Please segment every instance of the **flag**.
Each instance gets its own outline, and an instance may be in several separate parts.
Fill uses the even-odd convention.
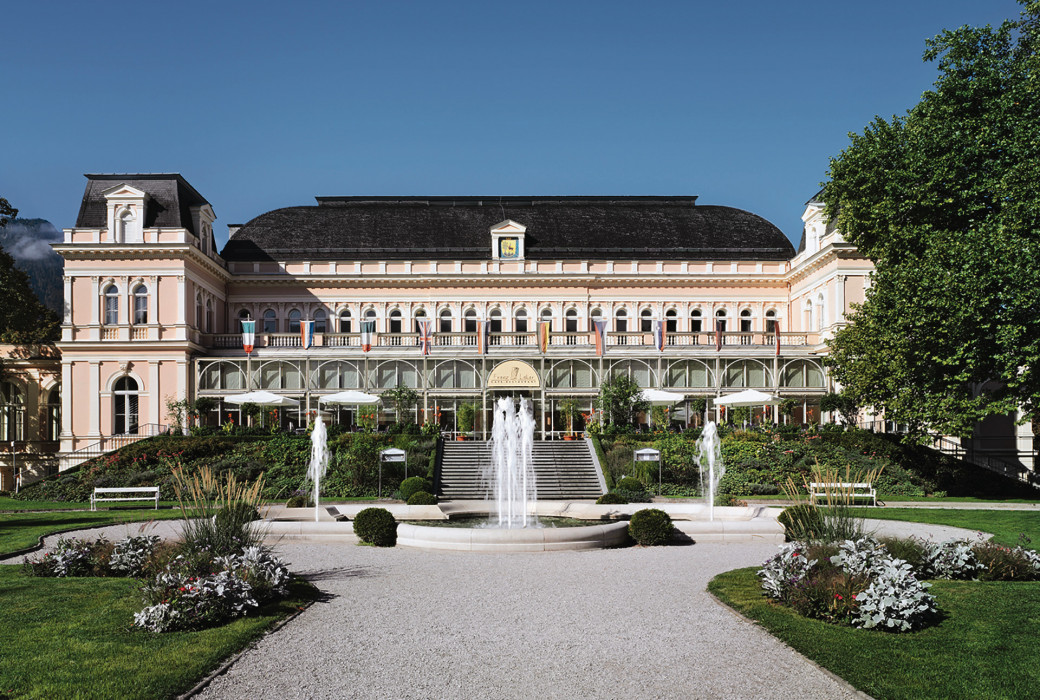
[[[776,356],[780,355],[781,338],[780,337],[779,321],[774,322],[774,329],[775,343],[776,349],[775,348]]]
[[[659,351],[663,351],[666,340],[666,329],[665,322],[660,320],[655,320],[653,323],[653,330],[655,345]]]
[[[375,328],[376,322],[373,320],[362,320],[360,323],[362,348],[363,352],[368,352],[371,350],[372,342],[372,337],[375,332]]]
[[[314,333],[314,320],[305,320],[300,322],[301,344],[302,349],[308,349],[313,345]]]
[[[254,347],[255,337],[255,321],[251,319],[241,320],[242,330],[242,339],[244,351],[247,355],[251,353]]]
[[[488,349],[489,341],[490,325],[488,321],[484,320],[477,320],[477,348],[478,354],[486,354]]]
[[[605,350],[606,342],[607,320],[593,319],[594,329],[593,330],[597,356],[603,356]]]
[[[422,355],[429,355],[431,350],[432,340],[431,333],[433,321],[429,320],[418,320],[419,340],[419,344]]]
[[[719,351],[721,350],[723,342],[723,338],[722,331],[724,321],[718,320],[716,322],[715,338],[716,350]]]
[[[541,353],[546,353],[550,342],[551,320],[540,320],[538,323],[538,340]]]

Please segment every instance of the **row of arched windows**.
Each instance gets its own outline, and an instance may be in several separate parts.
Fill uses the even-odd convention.
[[[693,309],[684,328],[680,328],[680,320],[677,309],[666,310],[664,319],[667,332],[705,332],[717,329],[752,333],[755,317],[751,309],[740,309],[736,318],[737,325],[731,329],[729,325],[730,317],[728,309],[720,308],[715,311],[714,325],[710,325],[702,309]],[[315,333],[351,333],[360,330],[350,309],[343,309],[333,320],[325,309],[317,309],[313,315]],[[300,309],[291,309],[281,330],[277,311],[269,308],[262,312],[258,330],[265,333],[298,333],[303,314]],[[439,333],[464,332],[476,332],[478,317],[477,309],[471,308],[463,312],[460,327],[456,327],[454,311],[445,308],[439,312],[435,329]],[[651,309],[643,309],[638,316],[630,319],[628,310],[623,307],[615,311],[613,330],[617,332],[650,332],[655,315]],[[578,310],[572,307],[565,311],[562,328],[556,329],[563,332],[578,332],[592,329],[592,320],[604,318],[602,309],[596,308],[591,311],[588,327],[580,330]],[[403,312],[399,309],[391,309],[382,332],[393,333],[406,332]],[[513,313],[512,332],[525,333],[533,330],[529,323],[528,309],[521,307]],[[492,334],[505,331],[503,311],[492,308],[488,318]],[[762,330],[767,333],[776,333],[778,317],[775,309],[766,310]],[[408,332],[418,332],[417,321],[429,318],[423,308],[413,314],[413,326]],[[546,307],[538,314],[541,320],[554,320],[554,312]],[[370,308],[362,313],[363,320],[377,320],[377,310]],[[239,320],[251,319],[251,313],[244,309],[239,312]]]
[[[13,381],[0,382],[0,439],[7,441],[22,441],[26,439],[26,402],[22,391]],[[44,423],[39,439],[53,441],[59,439],[61,427],[60,420],[61,401],[59,388],[54,388],[42,395],[44,400],[41,406]]]

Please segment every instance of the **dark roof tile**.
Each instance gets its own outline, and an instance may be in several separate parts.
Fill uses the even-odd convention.
[[[120,184],[126,184],[148,193],[150,198],[146,211],[144,227],[159,227],[184,228],[196,234],[190,208],[209,204],[180,174],[86,174],[88,181],[76,224],[76,228],[104,228],[107,224],[107,202],[103,193]]]

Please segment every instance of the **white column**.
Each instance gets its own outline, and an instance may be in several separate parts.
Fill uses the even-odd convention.
[[[92,300],[90,321],[91,325],[96,327],[100,321],[100,307],[101,303],[100,292],[100,281],[98,277],[91,277],[91,296]]]
[[[836,276],[835,312],[831,318],[833,323],[839,323],[845,321],[845,288],[846,276],[840,274]]]
[[[182,274],[177,277],[178,286],[177,297],[177,324],[183,329],[180,335],[181,339],[187,339],[187,322],[185,309],[186,299],[186,280]]]
[[[81,403],[93,409],[89,411],[89,435],[94,436],[100,435],[100,418],[102,405],[100,387],[100,361],[90,361],[89,384],[87,401]]]
[[[147,422],[154,423],[162,423],[160,400],[161,393],[160,388],[159,361],[153,360],[149,362],[148,395],[148,399],[150,418]]]

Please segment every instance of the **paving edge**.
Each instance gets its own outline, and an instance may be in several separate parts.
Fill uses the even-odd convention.
[[[289,615],[283,618],[270,627],[260,636],[252,641],[244,648],[227,659],[184,694],[176,696],[176,700],[187,700],[194,697],[206,688],[218,677],[224,675],[242,656],[251,651],[265,639],[279,630],[308,609],[316,601],[310,600]]]
[[[874,697],[856,688],[848,681],[803,654],[775,635],[757,621],[746,616],[722,601],[710,591],[705,588],[705,593],[717,604],[734,616],[760,629],[781,645],[790,650],[837,683],[843,686],[856,697],[862,700],[875,700]]]
[[[36,545],[6,553],[0,553],[0,564],[6,563],[6,560],[32,553],[38,551],[44,547],[46,538],[66,534],[88,530],[103,528],[110,525],[96,525],[88,527],[80,527],[64,529],[50,532],[40,536]]]

